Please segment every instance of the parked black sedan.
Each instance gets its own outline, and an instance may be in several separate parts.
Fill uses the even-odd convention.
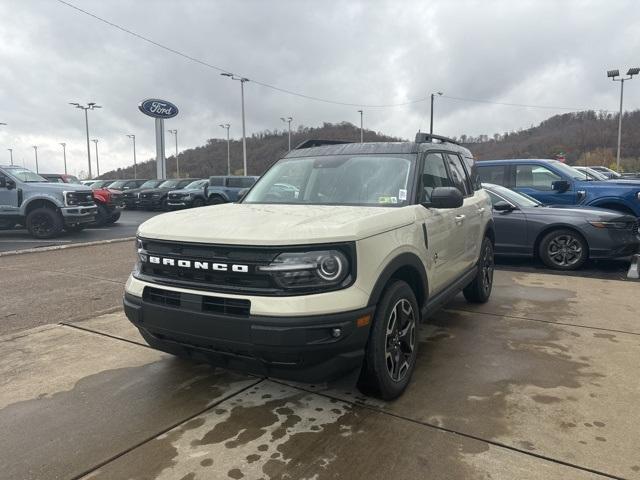
[[[579,207],[547,206],[530,197],[501,186],[482,183],[492,200],[496,234],[495,254],[509,256],[537,256],[549,267],[561,270],[573,270],[578,268],[588,259],[625,257],[637,252],[640,245],[640,234],[638,221],[636,217],[609,210],[587,207]]]

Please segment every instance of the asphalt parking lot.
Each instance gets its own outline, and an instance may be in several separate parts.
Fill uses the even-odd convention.
[[[497,272],[494,293],[488,304],[471,307],[459,297],[421,329],[419,361],[410,389],[397,402],[382,402],[362,396],[354,387],[354,375],[331,384],[303,385],[244,375],[185,362],[147,348],[121,311],[119,298],[134,255],[128,242],[1,257],[0,357],[0,479],[96,478],[115,479],[319,478],[541,479],[640,478],[640,388],[636,373],[640,358],[638,282],[506,270]]]

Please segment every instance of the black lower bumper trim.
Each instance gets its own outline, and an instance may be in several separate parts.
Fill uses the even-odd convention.
[[[304,382],[320,382],[335,378],[346,372],[360,367],[364,354],[369,332],[369,324],[358,328],[355,321],[365,315],[373,315],[374,306],[350,312],[325,315],[297,317],[235,316],[207,312],[201,309],[196,294],[189,308],[175,308],[169,305],[159,305],[125,293],[124,306],[126,315],[139,330],[151,347],[179,356],[205,360],[215,365],[250,373]]]

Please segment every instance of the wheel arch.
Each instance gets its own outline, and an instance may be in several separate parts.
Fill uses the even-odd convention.
[[[36,198],[30,200],[26,203],[24,212],[25,218],[32,210],[39,208],[49,208],[53,210],[57,211],[59,207],[55,202],[49,199],[43,198]]]
[[[599,208],[603,208],[620,212],[636,216],[640,216],[635,212],[634,212],[633,208],[626,203],[623,199],[617,198],[606,198],[604,199],[600,199],[589,204],[588,206]]]
[[[485,229],[483,238],[488,237],[492,243],[492,246],[495,247],[495,223],[492,217],[487,223]]]
[[[395,257],[388,263],[379,276],[376,282],[369,298],[368,306],[374,306],[379,302],[386,287],[394,280],[402,280],[408,283],[414,292],[420,309],[425,305],[428,297],[428,280],[425,268],[419,257],[415,253],[404,252]]]

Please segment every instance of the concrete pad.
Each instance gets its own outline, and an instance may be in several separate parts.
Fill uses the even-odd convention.
[[[140,334],[138,329],[127,319],[123,311],[111,313],[84,320],[67,324],[72,326],[111,336],[117,338],[133,342],[146,346],[147,344]]]
[[[420,478],[439,479],[568,479],[602,478],[589,473],[524,455],[370,410],[268,381],[264,381],[231,399],[116,459],[88,475],[86,479],[234,479],[282,478],[301,479],[416,479]]]
[[[491,300],[483,305],[468,305],[460,294],[447,308],[512,316],[636,333],[640,334],[640,286],[637,282],[596,279],[533,273],[520,273],[496,270]]]
[[[46,479],[74,477],[202,411],[223,398],[255,383],[255,379],[185,362],[148,348],[63,326],[51,326],[0,338],[0,453],[1,477],[15,479]]]
[[[575,463],[602,472],[627,478],[640,478],[640,429],[640,393],[637,370],[640,359],[640,337],[636,335],[605,333],[595,330],[462,312],[440,312],[421,332],[418,363],[410,386],[403,396],[394,402],[387,403],[364,397],[355,387],[357,374],[326,386],[313,386],[313,390],[341,399],[358,402],[413,420],[449,429],[569,463]]]

